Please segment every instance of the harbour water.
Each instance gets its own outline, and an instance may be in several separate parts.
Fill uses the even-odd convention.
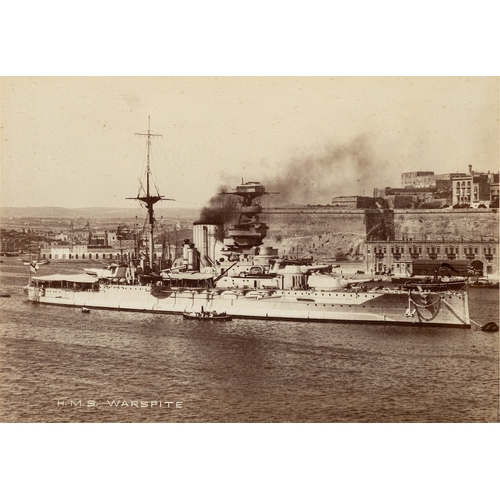
[[[3,258],[0,268],[1,292],[11,294],[10,298],[0,298],[0,421],[5,422],[499,422],[499,333],[482,332],[476,325],[469,329],[290,322],[284,321],[240,320],[220,324],[186,321],[180,316],[97,310],[85,315],[78,309],[29,303],[21,287],[27,283],[28,269],[14,258]],[[471,319],[482,324],[499,319],[498,289],[470,289]],[[60,265],[51,264],[51,273],[64,271]]]

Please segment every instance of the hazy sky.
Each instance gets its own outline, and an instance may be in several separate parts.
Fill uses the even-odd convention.
[[[359,194],[372,195],[374,187],[399,186],[402,171],[431,170],[436,173],[465,172],[469,163],[478,171],[497,171],[499,154],[498,104],[499,80],[495,77],[428,77],[351,77],[280,77],[260,78],[132,77],[90,78],[70,77],[18,78],[0,77],[1,129],[1,206],[60,206],[72,208],[96,206],[133,207],[135,202],[124,198],[137,195],[146,160],[145,139],[133,134],[146,131],[150,114],[152,132],[162,134],[163,138],[154,139],[152,167],[162,195],[177,200],[163,206],[200,207],[224,184],[232,185],[242,181],[261,181],[283,193],[279,202],[328,203],[333,196]]]

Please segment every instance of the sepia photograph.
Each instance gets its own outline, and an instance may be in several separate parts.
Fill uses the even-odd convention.
[[[74,6],[58,2],[4,5],[0,38],[4,48],[0,72],[0,412],[1,461],[7,498],[134,498],[148,496],[190,498],[490,498],[497,489],[499,398],[499,90],[496,18],[485,3],[450,9],[442,4],[351,3],[263,4],[143,2],[140,6],[103,2]]]
[[[498,78],[457,77],[3,77],[2,82],[2,302],[2,421],[12,422],[498,422],[498,403]]]

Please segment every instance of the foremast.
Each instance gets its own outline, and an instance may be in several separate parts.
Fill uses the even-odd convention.
[[[150,269],[153,270],[154,240],[154,227],[156,221],[154,217],[154,206],[158,201],[167,200],[174,201],[159,194],[155,195],[151,195],[150,188],[150,179],[151,173],[150,162],[151,140],[152,137],[162,137],[162,135],[151,133],[150,128],[150,118],[148,115],[148,133],[135,133],[135,135],[147,137],[147,154],[146,177],[146,189],[144,196],[140,196],[140,192],[136,198],[126,198],[129,199],[135,199],[145,204],[148,212],[149,234],[149,261]]]

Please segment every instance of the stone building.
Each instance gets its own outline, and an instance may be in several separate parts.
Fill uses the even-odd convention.
[[[470,205],[472,198],[472,186],[473,180],[472,176],[465,176],[460,178],[456,178],[452,180],[452,205]]]
[[[415,171],[411,172],[401,173],[401,185],[404,189],[406,187],[417,188],[434,188],[436,187],[434,175],[434,171]]]
[[[439,240],[403,240],[381,241],[368,241],[364,243],[365,267],[368,272],[389,273],[399,276],[411,276],[413,272],[413,264],[414,260],[427,259],[445,261],[466,260],[478,275],[491,275],[498,276],[499,272],[498,252],[499,244],[498,239],[486,239],[453,241]]]
[[[383,198],[377,198],[362,196],[339,196],[332,198],[331,206],[336,208],[357,209],[387,208],[387,204]]]
[[[121,242],[119,247],[103,246],[81,245],[53,246],[41,248],[40,254],[41,258],[51,260],[90,260],[117,261],[133,259],[138,259],[143,252],[139,252],[135,247],[134,241],[127,240]],[[161,244],[155,244],[153,257],[156,261],[163,254],[168,258],[175,258],[177,253],[175,245],[170,245],[165,247]]]
[[[478,203],[485,202],[487,206],[489,204],[490,198],[490,185],[489,178],[488,174],[473,174],[472,199],[472,203]]]
[[[434,176],[436,188],[435,197],[445,199],[446,204],[450,205],[452,202],[453,180],[459,178],[467,176],[465,173],[448,173],[446,174],[437,174]]]
[[[498,181],[495,183],[490,184],[490,204],[495,204],[498,208],[499,198],[499,185]]]
[[[382,203],[385,201],[387,206],[392,209],[401,209],[414,208],[423,204],[435,201],[435,196],[436,188],[412,187],[408,186],[404,188],[393,188],[387,187],[383,189],[374,188],[374,196],[379,196],[383,198]],[[438,203],[438,207],[446,203],[446,198]]]
[[[454,178],[452,181],[452,204],[467,205],[477,205],[482,203],[487,207],[492,200],[491,195],[491,185],[498,181],[498,174],[474,172],[471,165],[469,165],[469,174],[460,178]]]

